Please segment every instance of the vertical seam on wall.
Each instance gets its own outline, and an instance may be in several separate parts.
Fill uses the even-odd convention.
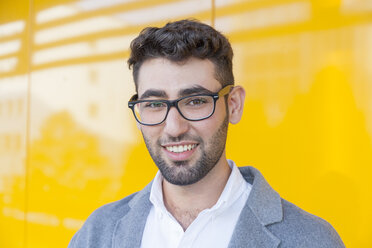
[[[215,0],[211,0],[211,26],[215,28]]]
[[[25,170],[25,178],[24,211],[24,236],[23,245],[25,248],[29,246],[27,245],[28,237],[28,223],[27,216],[29,204],[29,198],[30,164],[30,132],[31,128],[30,127],[31,109],[30,105],[31,101],[31,71],[32,53],[32,49],[33,21],[33,0],[29,0],[29,13],[27,23],[28,21],[28,28],[27,37],[26,42],[27,40],[28,49],[27,53],[28,59],[26,60],[28,64],[27,71],[27,96],[26,105],[27,103],[26,112],[26,140],[25,144],[26,148]]]

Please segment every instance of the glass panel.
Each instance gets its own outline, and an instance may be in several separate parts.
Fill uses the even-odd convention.
[[[347,247],[372,247],[371,215],[372,203],[371,191],[372,161],[372,77],[371,69],[372,55],[372,31],[371,6],[369,1],[272,1],[216,0],[216,28],[227,34],[233,45],[235,57],[234,64],[236,82],[243,85],[246,90],[245,112],[241,123],[231,128],[226,153],[240,165],[250,164],[259,168],[283,197],[311,212],[324,218],[334,226],[344,240]]]
[[[57,0],[50,1],[34,0],[33,24],[34,30],[30,39],[33,50],[31,63],[32,71],[31,75],[30,162],[28,229],[28,247],[35,248],[66,247],[71,238],[91,212],[103,204],[117,200],[144,187],[152,179],[156,172],[156,167],[149,156],[130,110],[127,106],[127,100],[135,93],[131,73],[125,66],[130,42],[145,26],[160,26],[171,20],[192,16],[209,23],[211,19],[211,0],[183,0],[179,1],[163,0],[156,1],[108,0],[75,0],[71,1]]]
[[[25,226],[26,196],[27,126],[28,78],[27,72],[28,64],[28,60],[27,56],[28,52],[27,34],[29,30],[27,24],[29,9],[28,1],[0,1],[0,247],[13,248],[21,248],[25,247]]]

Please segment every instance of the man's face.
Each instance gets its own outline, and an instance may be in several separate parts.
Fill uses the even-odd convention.
[[[220,98],[216,103],[216,108],[214,113],[210,118],[199,121],[189,121],[183,118],[179,113],[176,108],[172,107],[169,111],[167,118],[163,123],[155,126],[145,126],[138,124],[143,136],[147,147],[152,158],[165,179],[169,182],[176,185],[189,185],[197,182],[206,176],[215,166],[220,160],[222,155],[224,155],[228,124],[228,120],[224,98]],[[156,58],[145,61],[141,67],[139,72],[138,83],[138,93],[139,99],[161,99],[174,100],[189,94],[193,94],[219,91],[222,87],[220,83],[214,78],[214,66],[211,61],[192,58],[183,63],[177,63],[161,58]],[[145,92],[147,96],[143,97]]]

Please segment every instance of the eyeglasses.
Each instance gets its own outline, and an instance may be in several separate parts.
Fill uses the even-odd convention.
[[[142,125],[153,126],[163,123],[166,119],[171,107],[175,107],[183,118],[190,121],[198,121],[206,119],[212,116],[215,110],[216,102],[219,98],[229,94],[234,85],[227,85],[218,92],[210,94],[198,94],[187,96],[174,100],[138,100],[138,94],[132,96],[128,103],[128,106],[132,111],[136,120]]]

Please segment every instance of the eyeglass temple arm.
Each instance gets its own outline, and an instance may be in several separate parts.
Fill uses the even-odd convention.
[[[227,86],[222,89],[221,90],[218,94],[219,97],[226,96],[224,95],[228,94],[233,87],[233,85],[229,85]]]

